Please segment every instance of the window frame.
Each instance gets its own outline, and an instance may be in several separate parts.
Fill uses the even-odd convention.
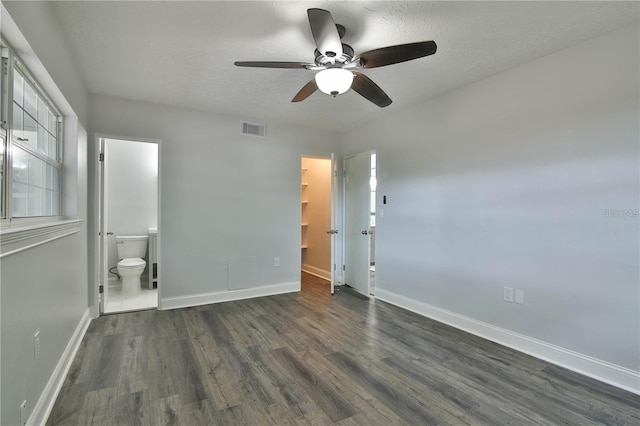
[[[64,219],[63,214],[63,207],[64,181],[63,174],[65,169],[63,152],[64,144],[64,117],[60,110],[36,79],[25,64],[15,53],[5,39],[0,39],[0,47],[7,53],[1,56],[6,59],[7,66],[6,77],[6,94],[2,92],[3,112],[0,127],[4,125],[4,151],[3,166],[4,172],[2,184],[0,219],[0,228],[7,228],[17,226],[27,226],[58,222]],[[13,195],[13,162],[14,146],[21,149],[29,156],[43,162],[45,166],[43,174],[46,175],[47,166],[53,166],[57,171],[57,182],[54,189],[57,194],[57,211],[54,215],[14,216]],[[14,96],[15,72],[19,72],[24,79],[24,85],[29,84],[35,92],[38,99],[42,99],[47,107],[55,116],[55,158],[49,157],[47,153],[31,146],[16,135],[16,131],[14,127],[14,110],[19,107],[24,114],[29,114],[26,109],[26,105],[16,106]],[[37,119],[38,106],[36,102],[35,131],[37,135],[41,122]],[[45,128],[45,132],[49,133],[49,123]],[[46,177],[43,177],[41,182],[46,182]]]

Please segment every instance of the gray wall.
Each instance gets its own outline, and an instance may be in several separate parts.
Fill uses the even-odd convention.
[[[160,140],[160,233],[161,261],[159,265],[161,281],[160,300],[282,283],[300,282],[300,163],[302,154],[328,156],[333,149],[326,142],[335,140],[335,135],[267,122],[267,139],[242,136],[240,132],[242,119],[238,118],[91,95],[90,100],[91,134],[104,133],[133,138],[151,138]],[[274,257],[280,257],[280,267],[273,267]]]
[[[638,81],[639,45],[637,24],[548,56],[346,133],[344,154],[376,149],[378,156],[378,216],[376,242],[377,288],[636,371],[640,364],[639,222],[637,217],[606,217],[605,210],[639,209],[639,96]],[[525,305],[503,302],[503,286],[525,290]],[[380,205],[382,194],[387,196],[388,205]]]
[[[31,249],[2,258],[0,278],[2,285],[1,291],[2,339],[1,367],[2,371],[2,417],[0,424],[5,425],[19,425],[19,405],[27,400],[27,416],[32,412],[63,354],[87,308],[86,247],[86,232],[80,232]],[[37,361],[34,356],[34,333],[40,330],[40,354]]]

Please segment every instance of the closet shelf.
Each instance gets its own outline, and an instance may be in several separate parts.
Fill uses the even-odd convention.
[[[304,227],[308,226],[308,223],[301,223],[301,226]]]
[[[303,244],[302,246],[301,244],[301,249],[306,249],[309,247],[305,244]]]

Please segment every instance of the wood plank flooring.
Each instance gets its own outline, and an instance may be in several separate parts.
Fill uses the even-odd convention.
[[[145,311],[102,316],[91,323],[48,420],[47,425],[283,425],[332,424],[349,425],[450,424],[454,425],[553,424],[587,425],[591,424],[640,425],[640,397],[631,394],[379,301],[366,299],[348,288],[340,288],[331,297],[328,283],[303,273],[303,290],[297,293],[169,311]]]

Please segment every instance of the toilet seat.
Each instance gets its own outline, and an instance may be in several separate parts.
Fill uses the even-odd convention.
[[[138,258],[126,258],[118,262],[117,267],[120,268],[129,269],[138,268],[146,266],[146,262],[144,259]]]

